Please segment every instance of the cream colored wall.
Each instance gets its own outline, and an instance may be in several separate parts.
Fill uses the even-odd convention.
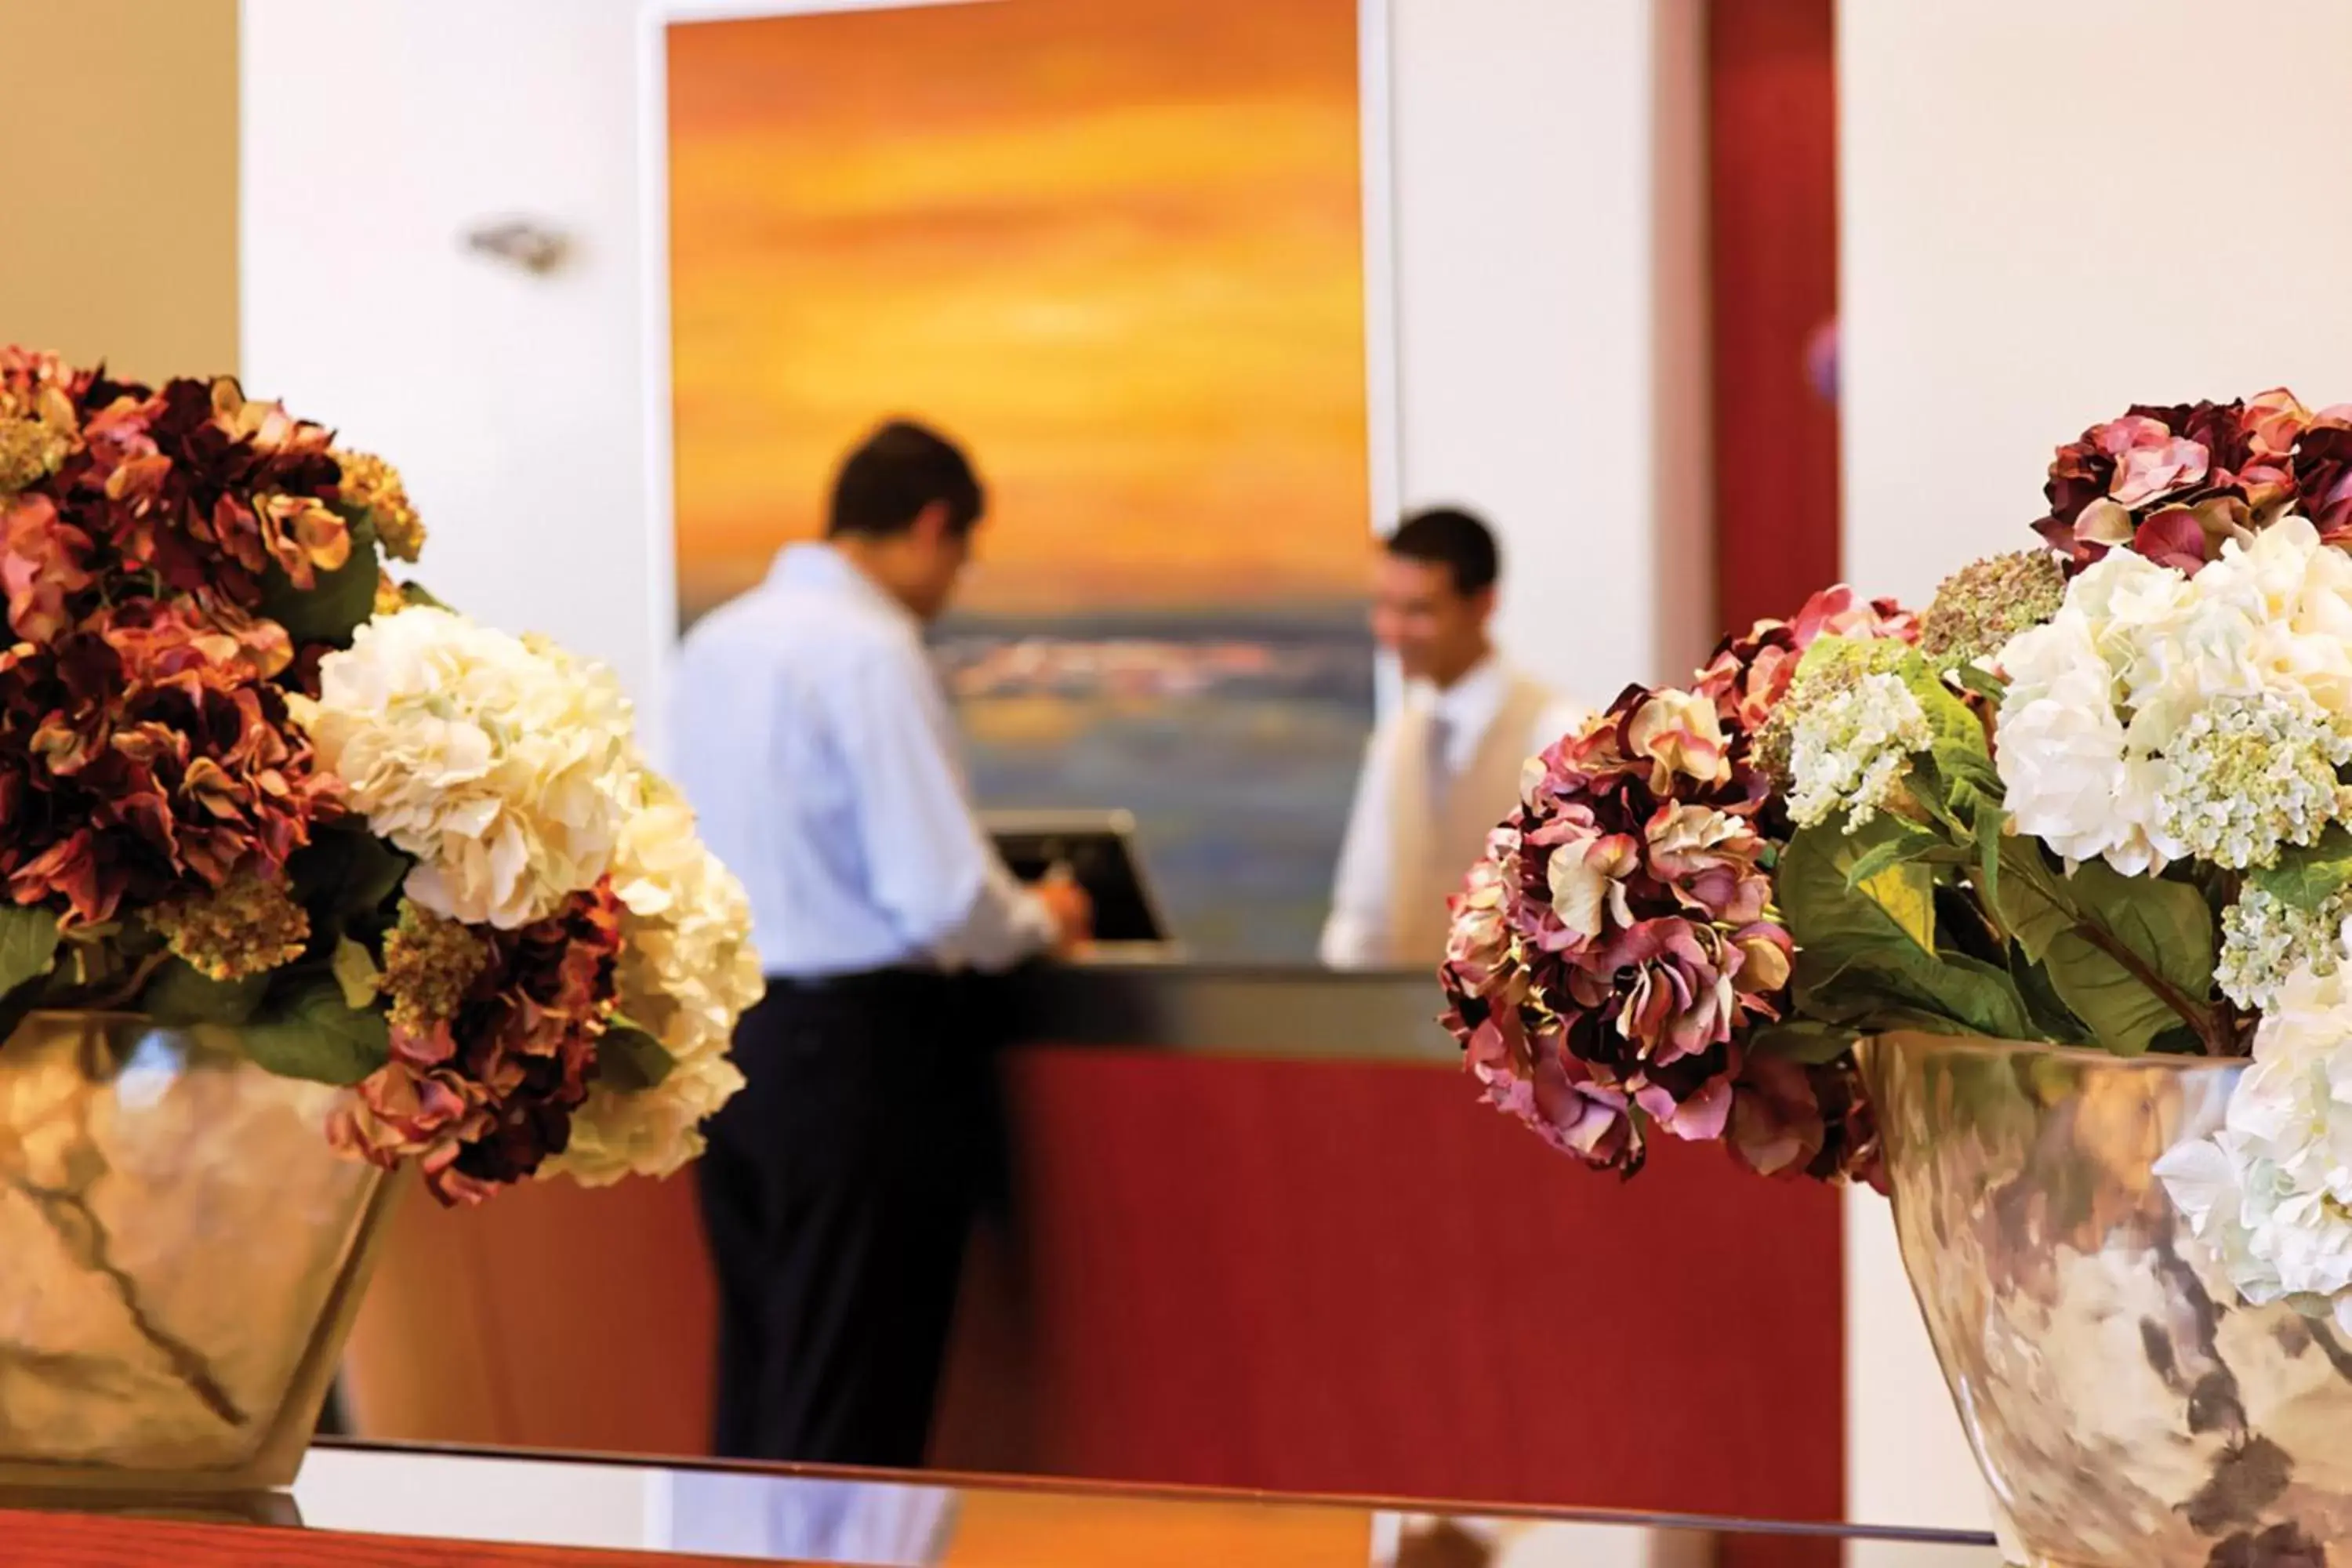
[[[118,373],[141,377],[234,371],[237,363],[237,63],[236,0],[0,0],[0,64],[6,71],[7,158],[0,163],[0,207],[6,230],[0,252],[0,341],[51,348],[82,363],[102,359]]]

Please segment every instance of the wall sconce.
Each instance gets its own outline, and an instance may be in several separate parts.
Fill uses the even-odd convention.
[[[512,218],[488,222],[470,228],[464,237],[467,249],[518,267],[537,277],[554,271],[571,257],[574,247],[569,236],[529,219]]]

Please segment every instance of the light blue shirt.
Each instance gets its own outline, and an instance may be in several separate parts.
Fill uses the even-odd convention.
[[[676,778],[698,815],[705,842],[744,881],[753,910],[755,941],[769,974],[807,978],[908,964],[1001,969],[1051,945],[1054,921],[1042,904],[1014,881],[975,817],[952,718],[915,617],[830,545],[788,546],[760,586],[715,610],[691,628],[680,653],[668,734]]]

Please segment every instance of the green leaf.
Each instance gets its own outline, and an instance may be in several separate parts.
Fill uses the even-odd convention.
[[[1760,1026],[1750,1035],[1748,1047],[1751,1053],[1778,1058],[1806,1065],[1823,1065],[1835,1061],[1850,1051],[1857,1037],[1856,1030],[1807,1019],[1796,1018]]]
[[[315,574],[314,587],[299,589],[281,568],[273,563],[265,574],[260,607],[263,614],[284,626],[296,643],[326,643],[340,647],[349,647],[353,631],[372,616],[381,571],[375,531],[365,510],[338,506],[335,510],[345,519],[351,536],[351,554],[342,567]]]
[[[2036,839],[2016,835],[2002,840],[1999,880],[1989,889],[1998,913],[2029,961],[2042,964],[2058,996],[2104,1048],[2129,1057],[2143,1053],[2156,1037],[2185,1021],[2174,1005],[2096,939],[2101,933],[2188,1004],[2201,1008],[2210,1003],[2215,952],[2212,916],[2202,894],[2192,886],[2155,877],[2127,878],[2099,861],[2085,862],[2069,878],[2053,868]]]
[[[2252,871],[2248,876],[2247,884],[2270,894],[2298,911],[2312,911],[2352,884],[2352,835],[2340,824],[2329,824],[2317,844],[2308,847],[2284,849],[2275,866]]]
[[[1972,818],[1979,868],[1981,878],[1981,896],[1990,907],[1998,910],[2000,898],[1999,869],[2008,817],[2004,807],[1990,800],[1975,803]]]
[[[2065,1046],[2091,1044],[2085,1030],[2058,994],[2045,967],[2026,958],[2021,950],[2012,943],[2010,949],[2011,975],[2042,1037]]]
[[[1891,830],[1875,835],[1875,841],[1846,870],[1848,888],[1856,888],[1891,868],[1925,858],[1944,847],[1944,840],[1938,836],[1898,819],[1880,819],[1892,821]]]
[[[1887,867],[1856,881],[1848,870],[1849,885],[1876,905],[1901,932],[1923,952],[1931,954],[1935,952],[1936,924],[1934,907],[1935,880],[1930,869],[1915,862]]]
[[[2006,972],[1964,955],[1937,951],[1934,942],[1931,877],[1924,866],[1904,866],[1883,872],[1863,884],[1869,896],[1858,898],[1845,886],[1847,868],[1870,849],[1871,828],[1850,837],[1830,826],[1798,831],[1782,858],[1776,879],[1780,908],[1798,947],[1795,968],[1796,1001],[1802,1015],[1820,1021],[1858,1026],[1885,1026],[1891,1016],[1912,1027],[1932,1019],[1970,1033],[2011,1039],[2038,1038],[2024,1004]],[[1882,900],[1890,878],[1900,897]],[[1927,942],[1918,940],[1923,919]]]
[[[262,1016],[246,1026],[241,1039],[255,1063],[279,1076],[346,1086],[358,1083],[384,1064],[389,1056],[389,1029],[380,1011],[351,1008],[333,978],[306,979],[273,1002]]]
[[[53,912],[38,907],[0,905],[0,995],[5,995],[47,974],[53,966],[60,938],[58,918]]]
[[[1948,672],[1948,676],[1968,690],[1986,700],[1997,711],[2007,692],[2006,683],[1998,677],[1970,662],[1958,666]]]
[[[203,1023],[236,1025],[252,1017],[268,989],[269,978],[266,973],[234,982],[219,981],[205,975],[176,957],[160,967],[141,994],[140,1009],[158,1023],[175,1026]]]
[[[289,873],[298,901],[311,909],[348,918],[375,911],[400,886],[413,865],[410,859],[362,828],[324,830],[293,858]]]
[[[1856,1035],[1874,1035],[1898,1031],[1969,1037],[1977,1036],[1980,1031],[1946,1016],[1899,1004],[1885,1004],[1874,1007],[1852,1019],[1852,1028]]]
[[[410,579],[400,584],[400,593],[405,606],[449,609],[447,605],[418,582]]]
[[[1897,671],[1906,689],[1919,704],[1933,737],[1931,752],[1940,758],[1948,754],[1965,755],[1990,763],[1983,729],[1979,720],[1916,651],[1905,658]]]
[[[597,1079],[626,1093],[651,1089],[663,1081],[675,1066],[674,1058],[651,1034],[622,1018],[616,1018],[597,1041]]]
[[[331,962],[331,972],[347,1005],[356,1011],[372,1007],[382,989],[382,974],[373,957],[362,943],[345,936],[338,940]]]

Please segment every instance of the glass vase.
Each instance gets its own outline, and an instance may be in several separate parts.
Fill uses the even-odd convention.
[[[267,1074],[246,1059],[231,1029],[167,1029],[133,1016],[58,1013],[29,1016],[0,1045],[0,1487],[17,1493],[66,1489],[137,1494],[258,1491],[290,1485],[310,1442],[395,1189],[376,1168],[337,1154],[323,1131],[337,1089]]]
[[[1923,1035],[1889,1035],[1863,1044],[1862,1068],[1881,1121],[1900,1251],[1945,1376],[1991,1496],[1998,1536],[2011,1562],[2040,1568],[2315,1568],[2352,1534],[2352,1348],[2331,1324],[2282,1306],[2251,1307],[2193,1237],[2150,1167],[2168,1148],[2218,1129],[2243,1061],[2176,1057],[2123,1058],[2097,1052]]]

